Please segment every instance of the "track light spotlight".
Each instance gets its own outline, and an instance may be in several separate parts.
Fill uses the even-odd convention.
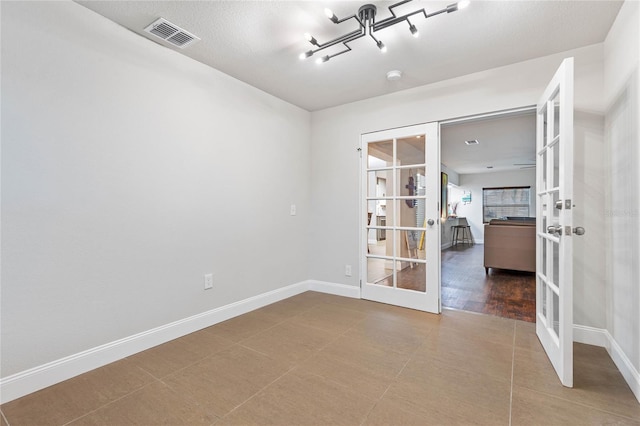
[[[419,32],[415,25],[411,24],[409,28],[412,35],[417,38],[419,36]]]
[[[317,46],[318,44],[317,40],[312,36],[308,33],[305,33],[304,36],[306,40],[312,44]]]
[[[304,52],[299,55],[300,60],[303,60],[313,55],[313,51],[309,50],[311,51]]]
[[[320,57],[316,59],[316,63],[319,64],[321,64],[325,62],[329,61],[330,58],[327,54],[326,56]]]
[[[377,41],[377,45],[381,52],[385,53],[387,50],[387,48],[382,41]]]
[[[324,10],[325,14],[332,22],[336,23],[338,22],[338,18],[337,17],[329,8],[325,8]]]

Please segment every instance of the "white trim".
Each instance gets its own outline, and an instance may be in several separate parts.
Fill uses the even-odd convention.
[[[439,121],[440,125],[444,125],[445,126],[453,124],[465,123],[487,118],[500,117],[505,117],[511,115],[524,113],[529,112],[536,112],[536,105],[524,106],[526,107],[515,108],[504,110],[495,111],[482,114],[479,114],[454,118]]]
[[[310,280],[312,281],[308,281],[308,289],[312,291],[316,291],[325,293],[347,297],[361,299],[361,294],[360,287],[350,285],[340,284],[329,282]]]
[[[343,287],[339,284],[323,283],[319,286],[316,282],[304,281],[281,288],[220,307],[96,347],[5,377],[0,380],[0,403],[5,403],[118,360],[207,327],[304,292],[310,289],[335,294]],[[352,286],[344,286],[356,289],[359,298],[359,289]],[[337,287],[337,291],[328,291]]]
[[[574,342],[587,344],[604,347],[634,394],[640,404],[640,372],[635,368],[630,360],[608,330],[578,325],[574,324],[573,328],[574,334]]]
[[[607,351],[629,386],[640,404],[640,373],[633,365],[633,364],[613,337],[606,329],[605,332],[608,339],[608,344],[606,347]]]
[[[573,327],[573,341],[579,343],[602,347],[606,348],[608,344],[608,339],[607,334],[605,329],[591,327],[574,324]]]

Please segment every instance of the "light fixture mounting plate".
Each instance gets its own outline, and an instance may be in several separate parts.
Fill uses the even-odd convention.
[[[361,21],[364,23],[364,21],[369,20],[372,22],[374,21],[377,11],[377,9],[375,5],[371,4],[367,4],[362,6],[358,9],[358,15]]]

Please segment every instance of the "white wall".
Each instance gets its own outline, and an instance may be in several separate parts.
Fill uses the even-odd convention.
[[[2,2],[2,207],[1,368],[3,377],[75,353],[205,311],[308,279],[310,114],[221,73],[138,36],[73,2]],[[214,290],[203,291],[203,273],[214,272]],[[297,216],[289,216],[289,203],[297,203]]]
[[[472,202],[464,206],[461,202],[458,207],[458,216],[462,217],[466,217],[471,227],[471,231],[474,238],[477,243],[484,243],[483,204],[483,188],[507,186],[527,186],[531,187],[530,198],[530,216],[536,216],[536,203],[535,199],[536,183],[536,175],[535,168],[528,169],[487,173],[465,174],[460,174],[460,188],[463,190],[470,190],[472,193]]]
[[[606,249],[603,243],[606,233],[603,224],[605,188],[604,137],[604,115],[592,114],[580,111],[574,111],[574,172],[573,225],[585,227],[587,233],[583,236],[576,236],[573,242],[574,321],[581,325],[603,329],[606,327],[605,283],[606,279]]]
[[[605,131],[607,167],[606,200],[603,222],[606,226],[607,262],[607,329],[635,371],[635,384],[632,388],[640,401],[640,215],[640,166],[640,134],[638,121],[640,116],[640,3],[628,0],[623,5],[615,22],[604,43],[605,63],[604,83],[606,104]]]

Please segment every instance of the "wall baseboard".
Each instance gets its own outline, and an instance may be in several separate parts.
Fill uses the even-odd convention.
[[[575,342],[598,346],[605,348],[609,355],[631,389],[640,404],[640,374],[615,340],[608,330],[578,325],[574,324],[573,330]]]
[[[626,355],[615,339],[611,335],[608,330],[604,330],[608,339],[608,345],[605,347],[610,356],[634,394],[640,404],[640,373],[634,366],[630,359]]]
[[[360,287],[342,284],[320,281],[316,281],[312,280],[308,282],[308,288],[309,290],[321,292],[336,295],[353,298],[360,298],[361,296]]]
[[[607,333],[605,329],[591,327],[574,324],[573,329],[573,338],[574,342],[597,346],[606,348],[608,343]]]
[[[265,306],[296,295],[309,290],[311,286],[315,286],[317,291],[324,291],[319,288],[341,290],[342,285],[326,283],[317,286],[307,280],[217,308],[96,347],[0,379],[0,403],[5,403],[92,370],[169,341]]]

